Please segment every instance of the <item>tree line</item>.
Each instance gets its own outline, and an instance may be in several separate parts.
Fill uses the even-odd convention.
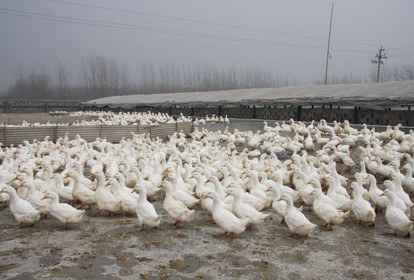
[[[137,78],[131,76],[126,64],[100,56],[81,61],[80,79],[74,80],[72,75],[62,63],[57,64],[51,75],[45,71],[34,68],[27,73],[20,72],[16,74],[12,83],[2,94],[4,99],[47,100],[86,100],[110,96],[140,94],[184,92],[203,92],[221,90],[280,87],[287,86],[317,84],[323,84],[322,80],[300,82],[293,77],[278,74],[261,69],[252,69],[231,67],[227,68],[219,68],[205,64],[196,64],[192,66],[178,66],[173,64],[158,66],[143,66]],[[391,81],[414,80],[414,65],[403,65],[392,68],[383,68],[381,72],[381,81]],[[374,69],[369,76],[357,76],[353,75],[337,76],[333,75],[329,77],[329,84],[350,83],[363,83],[376,82],[376,73]]]

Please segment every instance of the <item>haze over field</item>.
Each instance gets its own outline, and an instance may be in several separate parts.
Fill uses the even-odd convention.
[[[334,5],[329,71],[330,81],[341,82],[341,77],[346,76],[345,82],[371,82],[377,66],[370,63],[381,45],[385,48],[387,56],[383,68],[393,80],[393,68],[412,67],[414,60],[414,39],[412,35],[414,1],[358,0],[339,1],[323,0],[297,0],[291,1],[273,0],[251,1],[244,0],[208,1],[177,0],[173,1],[92,0],[84,1],[62,0],[2,0],[0,4],[0,33],[2,37],[2,46],[0,54],[0,91],[15,83],[16,77],[30,78],[30,73],[45,73],[50,84],[55,85],[59,83],[58,73],[65,73],[65,84],[84,86],[85,78],[84,73],[94,58],[104,58],[109,65],[116,65],[117,69],[130,84],[143,84],[143,72],[154,71],[156,79],[162,79],[162,71],[181,71],[180,78],[190,87],[195,84],[194,77],[187,78],[182,72],[191,72],[198,67],[207,71],[222,73],[248,73],[249,77],[258,74],[279,82],[268,85],[275,86],[318,83],[324,79],[325,63],[331,6]]]

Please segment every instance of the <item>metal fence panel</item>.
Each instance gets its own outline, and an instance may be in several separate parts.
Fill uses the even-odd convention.
[[[152,125],[150,133],[151,137],[156,137],[165,138],[168,136],[173,134],[176,130],[176,124],[174,123],[170,124],[164,124],[153,126]]]
[[[94,141],[100,134],[100,126],[94,125],[87,125],[83,126],[58,126],[57,129],[57,137],[63,137],[67,134],[70,139],[75,139],[76,135],[80,135],[81,137],[87,141]]]
[[[101,131],[101,138],[104,138],[111,142],[119,142],[123,137],[127,138],[131,138],[132,134],[130,133],[137,133],[137,125],[127,125],[117,126],[103,125]]]
[[[49,136],[53,141],[55,133],[53,126],[37,127],[11,127],[3,126],[3,130],[0,134],[0,142],[7,146],[12,145],[22,144],[25,139],[30,141],[34,139],[40,140],[44,140],[45,136]]]
[[[48,135],[51,141],[55,141],[60,137],[65,137],[66,134],[69,139],[74,139],[78,134],[87,141],[94,141],[97,137],[105,138],[109,141],[114,142],[119,142],[123,137],[128,138],[132,137],[132,133],[141,134],[150,134],[151,137],[156,137],[165,138],[177,131],[181,131],[186,134],[189,134],[192,130],[192,125],[191,121],[186,123],[180,123],[164,124],[152,126],[148,125],[144,126],[131,125],[119,126],[100,125],[62,126],[57,125],[53,126],[21,127],[17,127],[3,126],[0,130],[0,141],[5,146],[21,144],[26,140],[32,141],[33,139],[42,140]]]

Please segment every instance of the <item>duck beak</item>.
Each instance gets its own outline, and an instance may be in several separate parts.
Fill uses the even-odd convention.
[[[385,194],[383,193],[381,194],[379,195],[381,196],[385,196]]]
[[[110,182],[108,182],[104,185],[107,186],[111,185],[110,184]]]
[[[89,178],[93,179],[94,177],[95,179],[96,175],[92,173],[92,174],[89,175]]]
[[[163,171],[163,175],[167,173],[169,170],[168,168]]]
[[[225,197],[231,196],[231,194],[230,193],[226,193]]]
[[[49,197],[45,196],[40,200],[44,200],[49,199],[47,198]]]
[[[136,190],[134,189],[132,189],[131,193],[136,193]]]
[[[17,190],[23,187],[23,184],[22,184],[18,186],[17,185],[16,190]]]
[[[66,179],[70,177],[69,174],[67,174],[62,178],[65,179]]]
[[[208,180],[205,181],[205,183],[207,183],[211,182],[209,178]]]

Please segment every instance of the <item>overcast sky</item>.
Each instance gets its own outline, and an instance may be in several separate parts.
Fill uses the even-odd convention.
[[[414,64],[414,0],[408,0],[282,0],[138,0],[0,0],[0,90],[10,84],[18,71],[30,71],[33,67],[51,74],[59,61],[71,71],[72,81],[80,78],[81,61],[98,55],[127,64],[133,80],[143,65],[163,65],[168,64],[183,65],[206,64],[219,67],[259,68],[303,80],[323,79],[324,73],[331,4],[334,3],[333,23],[331,42],[331,56],[328,73],[338,75],[367,75],[374,67],[371,62],[380,46],[384,47],[388,56],[384,67],[390,67],[395,64]]]

